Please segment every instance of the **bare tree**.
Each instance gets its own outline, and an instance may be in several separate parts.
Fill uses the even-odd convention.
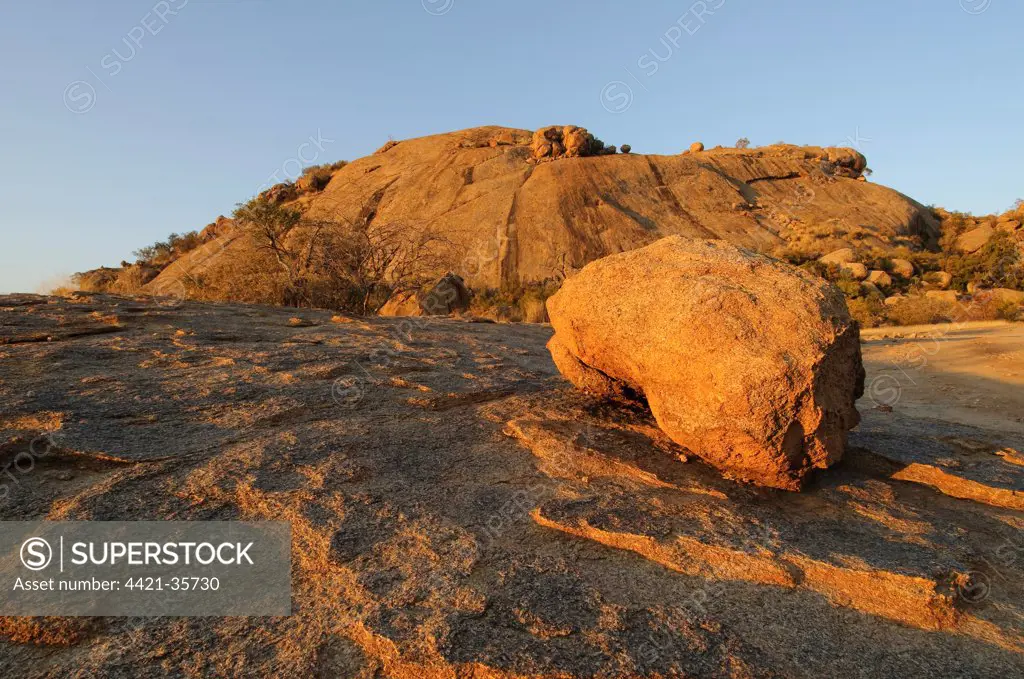
[[[367,314],[376,312],[394,293],[415,290],[444,268],[443,253],[446,241],[426,231],[395,223],[378,223],[371,214],[362,215],[354,222],[330,218],[309,219],[299,211],[257,199],[238,207],[234,216],[261,249],[271,253],[285,280],[282,303],[292,306],[327,306]]]
[[[361,220],[354,224],[336,224],[323,251],[322,270],[334,283],[334,288],[348,290],[352,309],[365,314],[374,313],[394,294],[413,291],[424,286],[430,278],[439,274],[444,267],[442,253],[447,242],[426,231],[420,231],[400,223],[378,223]]]

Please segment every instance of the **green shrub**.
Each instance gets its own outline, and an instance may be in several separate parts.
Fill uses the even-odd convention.
[[[953,276],[952,287],[961,291],[966,290],[968,284],[974,283],[983,288],[1000,287],[1015,289],[1024,289],[1024,266],[1019,248],[1008,233],[998,230],[985,246],[978,253],[968,254],[950,254],[943,261],[942,268]]]
[[[861,296],[863,289],[860,282],[848,277],[843,277],[835,281],[835,285],[841,290],[848,299],[855,298]]]
[[[161,267],[165,267],[188,252],[200,246],[202,242],[200,235],[196,230],[183,234],[171,233],[165,241],[160,241],[149,246],[142,247],[133,253],[137,264]]]
[[[347,165],[347,161],[339,161],[332,164],[315,165],[304,168],[301,176],[296,184],[299,189],[304,192],[318,192],[323,190],[329,183],[334,173]]]
[[[847,305],[850,313],[853,318],[858,321],[861,327],[870,328],[877,327],[882,324],[886,319],[886,308],[883,301],[876,295],[852,299],[847,300]]]
[[[297,185],[301,190],[317,192],[322,191],[329,184],[332,174],[329,168],[313,166],[306,169],[303,173],[302,177],[298,180]]]

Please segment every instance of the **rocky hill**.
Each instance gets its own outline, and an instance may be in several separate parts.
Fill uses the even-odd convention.
[[[920,246],[937,240],[937,225],[920,205],[890,189],[823,171],[822,166],[841,154],[822,148],[777,147],[749,150],[724,149],[666,156],[627,154],[535,159],[530,132],[489,127],[405,141],[369,157],[354,161],[336,173],[322,193],[309,197],[309,210],[353,220],[368,212],[378,221],[420,225],[458,245],[450,266],[474,288],[509,286],[553,277],[563,265],[574,269],[601,257],[644,245],[671,234],[721,238],[760,250],[797,242],[823,254],[840,242],[862,241]],[[815,228],[828,234],[816,239]]]
[[[472,289],[507,288],[558,277],[604,255],[635,248],[672,234],[719,238],[767,252],[784,246],[815,257],[844,246],[924,249],[936,247],[940,233],[937,220],[921,205],[894,190],[864,181],[865,157],[849,149],[781,145],[750,149],[695,149],[670,156],[617,152],[578,128],[547,128],[538,132],[498,127],[484,127],[386,144],[380,151],[308,180],[272,188],[266,198],[302,208],[309,217],[387,225],[430,234],[449,245],[438,267],[459,273]],[[189,278],[244,256],[245,242],[221,221],[202,232],[204,244],[176,261],[145,286],[153,294],[182,294]]]
[[[641,247],[668,235],[721,239],[776,256],[829,279],[842,289],[854,316],[864,327],[997,318],[1016,320],[1024,315],[1024,204],[999,215],[979,217],[924,206],[891,189],[868,182],[867,159],[854,149],[777,145],[758,148],[705,148],[698,142],[676,155],[644,155],[607,145],[581,127],[555,126],[535,131],[486,127],[386,144],[374,154],[352,162],[308,167],[297,181],[273,186],[245,204],[249,221],[222,216],[206,227],[139,250],[137,262],[78,274],[78,290],[329,308],[403,315],[417,312],[432,283],[449,271],[466,283],[459,297],[470,298],[470,313],[500,320],[546,321],[544,302],[564,280],[595,259]],[[250,219],[267,205],[286,226],[270,245]]]

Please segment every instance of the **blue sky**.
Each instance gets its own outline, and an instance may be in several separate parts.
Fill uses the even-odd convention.
[[[487,124],[534,128],[549,124],[580,124],[611,144],[630,143],[636,152],[676,153],[694,141],[730,145],[744,135],[756,145],[782,141],[827,145],[859,145],[875,171],[873,179],[925,202],[977,213],[1003,211],[1024,194],[1024,141],[1021,137],[1024,3],[1012,0],[731,0],[630,2],[534,0],[165,0],[6,1],[0,9],[0,149],[0,292],[33,291],[71,272],[131,259],[131,251],[175,232],[198,229],[250,196],[274,174],[295,173],[297,156],[319,163],[369,154],[391,137],[399,139]],[[323,147],[302,146],[312,135]]]

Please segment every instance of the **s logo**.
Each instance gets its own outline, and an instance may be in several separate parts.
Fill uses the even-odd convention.
[[[33,571],[39,571],[44,569],[49,565],[52,560],[52,550],[49,544],[45,539],[34,537],[26,540],[22,545],[20,552],[20,557],[22,562],[25,567]]]

